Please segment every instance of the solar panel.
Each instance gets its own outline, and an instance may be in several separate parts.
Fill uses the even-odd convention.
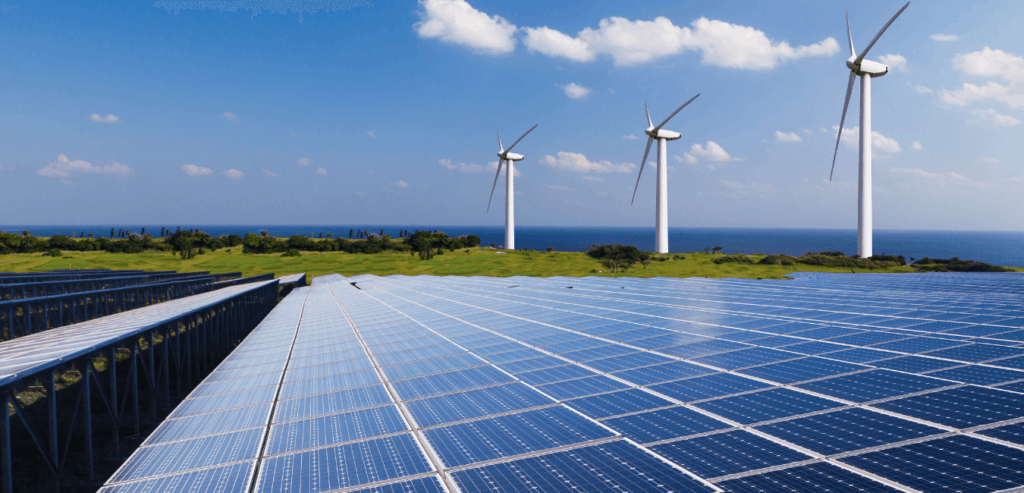
[[[887,484],[927,490],[985,491],[1022,484],[1024,452],[1004,444],[1022,444],[1024,352],[1014,320],[1024,319],[1021,275],[936,274],[851,276],[795,273],[796,281],[722,279],[536,278],[324,276],[297,290],[147,440],[106,488],[139,488],[175,477],[203,490],[203,473],[253,491],[426,491],[712,491],[712,486],[730,491],[891,491]],[[269,321],[289,310],[290,327],[271,328]],[[210,450],[209,457],[176,459],[186,450]],[[259,436],[256,450],[242,437]]]

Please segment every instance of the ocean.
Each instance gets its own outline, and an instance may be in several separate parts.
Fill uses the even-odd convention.
[[[779,253],[798,256],[808,252],[841,251],[849,255],[856,254],[856,230],[807,229],[711,228],[669,228],[670,251],[683,253],[721,246],[724,253]],[[908,259],[956,257],[1006,266],[1024,267],[1024,232],[926,231],[877,230],[873,233],[875,254],[903,255]],[[516,230],[516,247],[542,250],[551,247],[559,251],[586,251],[591,245],[616,243],[635,246],[643,250],[652,250],[654,246],[654,229],[641,227],[541,227],[519,226]],[[347,238],[350,229],[397,235],[400,230],[439,230],[454,236],[472,234],[480,236],[484,245],[504,243],[503,226],[354,225],[180,225],[184,229],[199,229],[213,235],[257,233],[264,230],[275,236],[331,234]],[[0,226],[0,231],[20,233],[24,229],[37,236],[86,232],[108,237],[111,228],[140,232],[144,226],[147,233],[158,236],[161,226],[126,225],[56,226],[28,225]]]

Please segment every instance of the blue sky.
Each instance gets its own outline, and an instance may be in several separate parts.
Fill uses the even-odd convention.
[[[485,211],[497,157],[496,127],[507,144],[535,123],[540,126],[515,148],[527,157],[517,165],[516,209],[518,225],[652,226],[655,174],[648,164],[634,206],[628,205],[643,152],[644,97],[656,122],[694,94],[702,95],[665,127],[683,135],[669,145],[669,222],[670,226],[856,228],[856,133],[859,92],[855,90],[832,184],[828,174],[847,79],[844,10],[849,7],[855,47],[863,48],[903,1],[832,2],[578,2],[470,0],[273,2],[85,2],[2,0],[0,8],[0,224],[503,224],[501,206]],[[1024,110],[1024,2],[913,2],[867,57],[890,63],[891,73],[873,82],[875,227],[881,229],[1023,230],[1024,168],[1019,154]],[[494,202],[504,200],[500,182]]]

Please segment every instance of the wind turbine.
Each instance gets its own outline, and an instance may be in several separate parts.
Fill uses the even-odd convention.
[[[497,155],[499,159],[497,170],[487,208],[488,212],[498,178],[502,169],[503,164],[506,160],[508,164],[506,172],[506,197],[505,220],[505,242],[504,247],[513,251],[515,247],[514,222],[514,180],[513,182],[514,171],[513,162],[523,160],[525,156],[510,152],[525,136],[539,125],[535,124],[518,139],[507,149],[503,148],[500,137],[500,129],[497,133],[499,145],[499,152]]]
[[[850,56],[845,65],[851,70],[835,149],[830,177],[831,182],[842,131],[856,76],[861,76],[859,166],[858,223],[857,255],[863,259],[873,256],[872,195],[872,161],[871,148],[872,144],[871,125],[871,79],[883,76],[889,71],[889,67],[881,63],[864,59],[868,52],[899,15],[910,5],[909,0],[883,27],[859,55],[855,52],[847,12],[847,27]]]
[[[656,234],[655,249],[657,253],[668,253],[667,198],[667,141],[680,139],[681,134],[661,128],[678,113],[701,94],[698,94],[677,109],[657,126],[653,125],[645,99],[645,110],[649,126],[644,132],[649,136],[639,172],[631,204],[633,203],[645,163],[654,139],[658,139],[658,161],[656,195]]]

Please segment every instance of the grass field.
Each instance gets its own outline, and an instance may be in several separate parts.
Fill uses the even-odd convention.
[[[795,271],[832,272],[851,272],[850,268],[830,268],[804,265],[788,266],[737,264],[716,264],[710,261],[717,255],[702,253],[687,253],[684,260],[653,261],[646,269],[640,264],[625,272],[612,274],[597,271],[604,270],[599,261],[579,252],[539,252],[509,251],[502,254],[490,249],[457,250],[439,255],[430,260],[421,260],[416,256],[394,253],[364,254],[304,252],[300,257],[284,257],[279,254],[265,255],[243,255],[239,246],[210,252],[186,261],[167,253],[117,254],[102,252],[66,252],[63,257],[48,257],[41,254],[23,254],[0,256],[0,271],[28,272],[72,268],[93,268],[227,272],[239,271],[248,276],[271,272],[278,276],[306,271],[310,277],[334,273],[350,276],[361,274],[389,275],[394,274],[416,275],[557,276],[705,277],[728,277],[776,279]],[[879,270],[857,270],[857,272],[912,272],[908,267]],[[763,257],[754,255],[755,261]]]

